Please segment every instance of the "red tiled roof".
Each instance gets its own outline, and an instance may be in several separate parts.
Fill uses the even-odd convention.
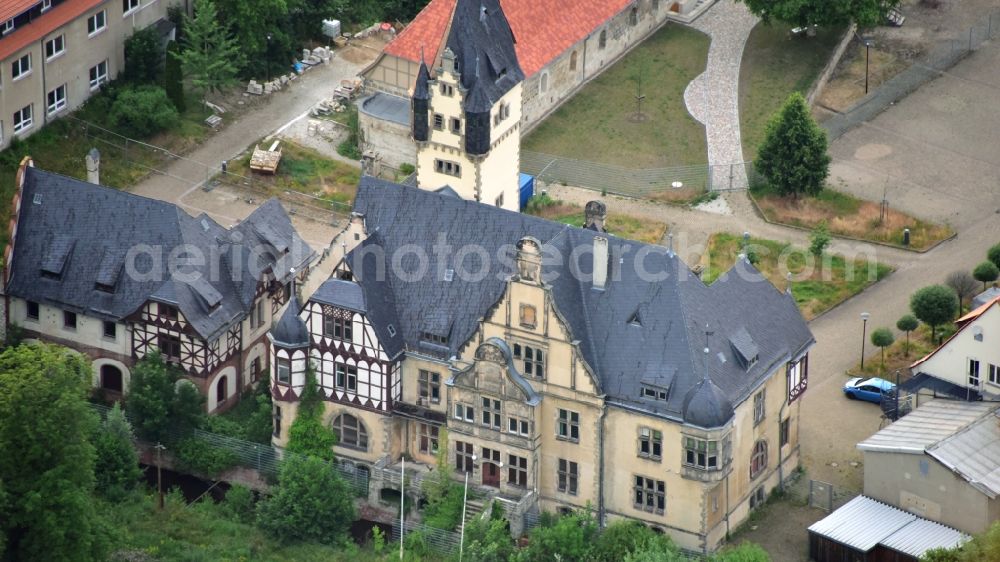
[[[626,8],[633,0],[574,0],[571,4],[561,0],[499,0],[516,39],[516,50],[520,65],[526,77],[531,77],[559,55],[594,31],[603,23]],[[432,0],[403,32],[384,49],[385,53],[416,62],[420,60],[420,51],[422,46],[428,61],[435,57],[444,37],[456,0]]]
[[[41,2],[38,0],[4,0],[0,5],[0,22],[6,21],[24,12],[34,5]]]
[[[68,0],[54,7],[27,25],[16,29],[11,33],[0,40],[0,61],[5,59],[87,12],[91,9],[102,4],[106,0]],[[6,11],[6,5],[0,9]],[[29,6],[35,2],[27,2]],[[20,4],[21,0],[14,0]],[[1,0],[5,3],[9,0]]]

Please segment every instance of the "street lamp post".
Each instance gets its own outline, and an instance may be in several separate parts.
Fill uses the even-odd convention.
[[[863,372],[864,366],[864,362],[866,330],[867,322],[871,315],[867,312],[861,312],[861,318],[863,322],[862,340],[861,353],[861,358],[860,367]]]
[[[466,514],[468,489],[469,475],[470,471],[465,471],[465,480],[463,500],[462,520],[461,524],[460,549],[459,562],[462,562],[464,551],[464,537],[466,522]],[[477,455],[473,454],[472,459],[473,468],[475,468],[478,459]]]
[[[867,95],[869,91],[869,75],[870,49],[873,44],[873,40],[865,38],[864,42],[866,49],[866,61],[865,84],[865,94]]]
[[[272,34],[266,34],[267,46],[265,57],[265,63],[267,75],[267,81],[269,82],[271,81],[270,62],[270,46],[272,38]],[[866,87],[866,93],[867,91],[867,85]]]

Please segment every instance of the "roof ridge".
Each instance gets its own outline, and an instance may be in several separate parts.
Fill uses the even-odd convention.
[[[985,420],[988,416],[996,416],[1000,407],[1000,403],[996,403],[996,407],[988,409],[973,419],[960,426],[949,435],[936,441],[924,448],[929,453],[943,443],[967,432]]]

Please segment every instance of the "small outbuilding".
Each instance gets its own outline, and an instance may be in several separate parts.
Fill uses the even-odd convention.
[[[859,496],[808,528],[810,559],[816,562],[917,562],[926,551],[936,548],[954,548],[969,540],[969,536],[957,530],[920,517],[864,496]]]

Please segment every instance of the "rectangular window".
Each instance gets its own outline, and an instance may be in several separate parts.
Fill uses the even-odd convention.
[[[558,416],[558,420],[557,437],[574,441],[579,442],[579,413],[561,409],[559,409]]]
[[[116,339],[117,333],[117,326],[115,322],[111,321],[103,321],[103,337],[110,339]]]
[[[418,427],[419,449],[421,453],[428,454],[435,454],[438,452],[439,440],[439,427],[435,425],[420,423]]]
[[[261,298],[252,306],[250,313],[250,323],[251,331],[260,327],[264,324],[264,305],[265,299]]]
[[[291,380],[291,376],[290,359],[278,357],[276,360],[276,364],[277,382],[281,384],[290,384]]]
[[[108,74],[108,62],[105,60],[90,68],[89,73],[89,85],[91,90],[96,90],[103,84],[107,82]]]
[[[501,409],[500,402],[501,401],[484,397],[481,399],[482,403],[482,425],[498,430],[501,430]]]
[[[1000,367],[992,363],[988,365],[988,372],[989,382],[995,384],[1000,384]]]
[[[666,401],[668,397],[668,391],[666,390],[656,388],[649,386],[643,385],[641,388],[641,397],[657,400]]]
[[[43,13],[51,9],[52,5],[52,0],[43,0],[42,3],[41,12]]]
[[[969,360],[968,383],[971,386],[978,387],[980,384],[980,360],[971,359]]]
[[[514,417],[508,417],[508,433],[524,436],[530,436],[530,426],[528,421],[526,420]]]
[[[33,122],[32,109],[32,105],[29,105],[14,113],[13,118],[14,125],[13,130],[16,133],[26,130],[32,126]]]
[[[88,18],[87,23],[88,36],[93,36],[102,31],[106,28],[106,10],[101,10]]]
[[[27,319],[34,320],[39,320],[39,303],[32,301],[26,301],[26,315]]]
[[[523,374],[543,378],[545,371],[545,351],[541,349],[515,343],[513,351],[514,358],[521,362]]]
[[[64,329],[75,330],[77,327],[77,314],[73,312],[68,311],[63,312]]]
[[[122,0],[123,15],[128,15],[132,11],[136,9],[140,6],[140,0]]]
[[[475,411],[472,406],[460,403],[455,403],[454,419],[464,421],[471,423],[475,422]]]
[[[456,441],[456,470],[460,472],[465,472],[472,473],[474,470],[473,455],[474,457],[474,448],[472,444],[459,441]]]
[[[758,425],[765,417],[765,407],[766,403],[765,396],[765,390],[762,390],[754,396],[754,426]]]
[[[158,315],[166,319],[176,321],[179,317],[178,309],[176,307],[162,303],[158,303],[157,306]]]
[[[521,457],[514,455],[508,455],[508,484],[523,488],[527,488],[527,458]]]
[[[49,40],[45,44],[45,56],[48,61],[65,52],[65,35],[61,35]]]
[[[443,130],[444,126],[444,116],[440,114],[435,113],[433,116],[433,126],[435,130]]]
[[[162,354],[166,360],[179,361],[181,356],[181,346],[180,337],[166,334],[160,334],[158,337],[158,347]]]
[[[418,374],[418,389],[419,397],[425,401],[434,404],[440,403],[440,374],[435,372],[431,372],[424,370],[420,370]]]
[[[537,324],[537,314],[536,309],[534,306],[526,304],[522,304],[519,306],[520,314],[520,325],[525,328],[534,329]]]
[[[324,315],[324,336],[349,342],[353,341],[353,320],[349,318],[342,318],[329,315]]]
[[[255,384],[259,379],[260,374],[261,370],[260,361],[259,357],[252,360],[250,366],[250,381]]]
[[[689,437],[685,437],[685,455],[684,464],[706,470],[718,470],[720,466],[717,441],[708,441]]]
[[[28,53],[17,59],[11,64],[11,73],[13,80],[17,80],[29,74],[31,70],[31,54]]]
[[[558,491],[574,495],[578,494],[578,466],[576,462],[572,462],[565,459],[558,459]]]
[[[461,134],[461,120],[457,118],[452,117],[450,120],[450,129],[452,133],[457,134]]]
[[[806,355],[798,361],[788,363],[786,371],[788,400],[790,404],[805,392],[807,386],[808,356]]]
[[[340,363],[335,363],[335,369],[336,379],[335,383],[337,388],[344,389],[348,391],[355,392],[357,391],[357,367]]]
[[[639,435],[639,457],[648,458],[659,461],[662,457],[662,432],[645,427],[641,427]]]
[[[437,159],[435,159],[435,171],[440,173],[457,177],[461,177],[461,168],[459,164],[454,162]]]
[[[64,84],[49,92],[47,96],[47,108],[49,114],[53,114],[65,108],[67,103],[66,98],[66,86]]]
[[[0,35],[5,35],[13,31],[15,27],[13,18],[0,23]]]
[[[273,436],[280,437],[281,433],[282,415],[281,407],[275,405],[273,416]]]
[[[790,418],[786,418],[780,423],[779,440],[780,446],[782,447],[790,442],[789,440],[790,434]]]
[[[634,508],[649,512],[654,512],[658,514],[663,514],[665,510],[665,482],[640,476],[635,476],[634,493]]]
[[[448,84],[440,83],[440,90],[441,94],[449,97],[453,96],[454,92],[453,86]]]

